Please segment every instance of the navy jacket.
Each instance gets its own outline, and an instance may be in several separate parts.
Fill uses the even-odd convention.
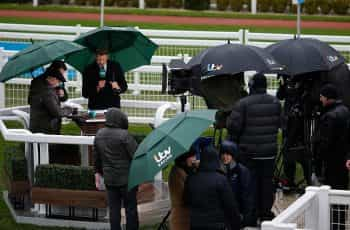
[[[251,183],[251,177],[249,169],[243,165],[238,163],[233,166],[231,165],[227,166],[223,164],[223,168],[230,185],[237,201],[240,214],[243,218],[243,227],[250,223],[251,219],[253,218],[254,212],[254,198],[255,194],[252,188]]]
[[[184,194],[185,204],[189,206],[191,227],[213,229],[223,229],[226,223],[230,229],[235,230],[240,229],[240,218],[236,202],[233,193],[225,176],[217,171],[219,169],[220,165],[218,158],[218,154],[212,146],[206,148],[201,155],[201,160],[199,169],[197,173],[189,176],[186,181]]]

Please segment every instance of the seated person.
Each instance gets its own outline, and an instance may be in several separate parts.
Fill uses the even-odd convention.
[[[253,223],[255,218],[252,218],[254,214],[254,192],[252,191],[250,183],[251,183],[250,173],[248,169],[243,165],[237,162],[238,154],[238,150],[237,146],[234,142],[227,140],[222,142],[220,151],[221,157],[222,167],[237,200],[239,211],[242,218],[242,227],[251,226],[256,226],[256,223]]]

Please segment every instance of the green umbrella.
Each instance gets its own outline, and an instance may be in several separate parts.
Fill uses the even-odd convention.
[[[142,142],[137,149],[132,162],[128,182],[128,188],[130,189],[141,183],[148,181],[152,181],[156,173],[173,161],[179,156],[189,150],[194,141],[207,129],[209,125],[215,121],[216,110],[196,110],[194,111],[184,112],[165,122],[150,133]]]
[[[83,34],[76,39],[75,42],[89,48],[89,50],[85,50],[70,57],[67,62],[73,66],[78,70],[82,72],[86,66],[94,61],[95,57],[95,51],[98,49],[107,49],[109,53],[109,59],[115,61],[119,62],[124,71],[127,71],[142,65],[150,64],[150,60],[158,46],[150,40],[139,31],[133,28],[118,28],[102,27]]]
[[[52,40],[35,43],[19,52],[10,58],[3,68],[0,74],[0,81],[4,82],[10,79],[25,73],[30,72],[37,68],[47,64],[55,60],[64,59],[75,52],[86,50],[86,48],[78,44],[69,41],[57,40]]]

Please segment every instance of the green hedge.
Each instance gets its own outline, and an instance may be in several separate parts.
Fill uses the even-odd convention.
[[[329,14],[332,8],[332,3],[331,5],[332,1],[330,0],[319,0],[319,5],[321,9],[321,13],[323,14],[327,14],[325,15]]]
[[[159,0],[145,0],[145,4],[147,8],[158,8],[159,6],[159,2],[160,4]]]
[[[310,14],[314,14],[317,13],[319,4],[318,0],[307,0],[307,2],[306,0],[304,4],[304,8],[306,12],[306,13]]]
[[[261,0],[257,1],[257,7],[259,12],[266,12],[270,11],[272,4],[272,0]]]
[[[39,187],[54,188],[70,189],[77,190],[96,190],[95,185],[94,171],[93,167],[74,166],[68,165],[63,165],[54,164],[50,165],[40,165],[36,168],[35,177],[35,186]]]
[[[280,13],[284,13],[286,11],[286,7],[288,3],[288,0],[273,0],[272,2],[272,6],[273,12]]]
[[[217,0],[217,9],[223,11],[227,10],[228,7],[230,2],[228,1],[230,0]]]
[[[4,155],[4,165],[6,172],[8,175],[11,181],[23,181],[28,179],[28,175],[27,162],[25,158],[24,150],[24,146],[23,144],[19,145],[15,145],[7,145],[5,146],[3,151]]]
[[[333,0],[332,5],[332,7],[335,13],[338,14],[342,15],[347,14],[348,8],[349,10],[350,0]]]
[[[184,5],[185,9],[194,10],[209,10],[210,6],[210,0],[185,0],[185,1]]]
[[[232,11],[234,11],[238,12],[242,10],[244,2],[243,0],[230,0],[230,6]]]

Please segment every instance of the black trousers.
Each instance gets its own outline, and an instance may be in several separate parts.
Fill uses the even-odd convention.
[[[126,214],[126,230],[138,230],[139,226],[138,214],[137,207],[137,198],[136,200],[137,187],[128,192],[127,189],[127,185],[118,187],[112,186],[106,186],[107,192],[109,209],[110,213],[110,222],[111,230],[121,230],[121,206],[123,204]]]
[[[274,194],[273,177],[274,165],[275,159],[260,160],[250,159],[242,163],[250,170],[251,174],[252,188],[255,194],[254,198],[255,208],[255,219],[259,218],[262,220],[270,220],[274,218],[273,214],[271,210],[274,200]]]

